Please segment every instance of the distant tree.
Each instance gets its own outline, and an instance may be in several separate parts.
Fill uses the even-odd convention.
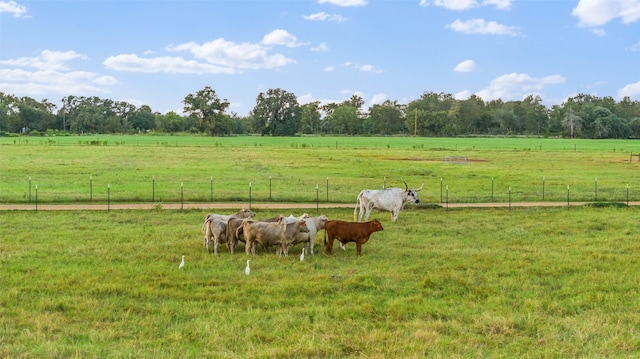
[[[332,133],[339,134],[353,135],[359,133],[360,127],[360,121],[357,115],[357,109],[350,105],[345,104],[337,107],[329,118],[331,125],[331,129]]]
[[[230,105],[229,101],[219,99],[215,91],[208,86],[194,94],[187,95],[183,101],[184,107],[184,112],[194,119],[198,130],[213,135],[220,135],[229,134],[231,130],[231,122],[228,115],[225,113]]]
[[[320,130],[321,122],[320,103],[319,101],[315,101],[301,106],[301,132],[309,134],[318,134]]]
[[[569,138],[575,138],[580,136],[582,128],[582,118],[576,114],[570,106],[564,116],[562,122],[562,126],[565,130],[565,133],[568,133]]]
[[[134,129],[138,131],[146,131],[151,130],[155,128],[155,115],[151,109],[148,105],[144,105],[139,108],[134,110],[133,112],[129,114],[129,122]]]
[[[155,114],[155,126],[156,130],[161,132],[168,133],[174,133],[181,132],[186,130],[185,122],[185,118],[179,115],[175,111],[171,111],[163,115],[161,114]]]
[[[26,131],[36,130],[40,132],[44,132],[53,126],[56,118],[53,112],[56,106],[45,99],[41,103],[32,98],[28,97],[22,97],[17,101],[18,112],[17,114],[20,120],[20,124],[22,128],[28,130]]]
[[[366,122],[367,132],[374,134],[392,135],[404,132],[405,126],[405,118],[402,109],[404,108],[395,101],[386,100],[383,104],[377,104],[372,106],[369,110],[369,116]]]
[[[295,94],[279,89],[270,89],[265,93],[260,93],[256,100],[256,105],[250,113],[254,120],[254,129],[263,135],[282,136],[293,136],[300,130],[301,122],[301,109],[297,101]]]

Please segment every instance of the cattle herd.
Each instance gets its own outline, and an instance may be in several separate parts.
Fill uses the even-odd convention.
[[[245,250],[247,254],[255,255],[257,243],[266,249],[274,245],[276,254],[281,255],[288,255],[289,247],[299,244],[303,244],[307,254],[314,254],[314,247],[316,235],[320,230],[324,230],[324,236],[325,254],[332,254],[334,240],[338,240],[343,250],[348,242],[355,242],[357,255],[361,255],[362,245],[366,243],[374,232],[383,230],[382,223],[378,219],[368,220],[372,210],[386,211],[390,212],[392,221],[396,222],[400,211],[407,202],[419,203],[417,192],[423,188],[424,184],[419,188],[411,190],[405,182],[405,189],[397,188],[390,188],[379,190],[363,190],[358,194],[356,206],[354,210],[354,221],[334,220],[329,220],[326,215],[312,217],[305,213],[298,217],[291,215],[287,217],[281,216],[260,220],[255,220],[256,213],[246,206],[235,214],[227,215],[211,213],[206,216],[202,229],[204,234],[204,245],[209,254],[212,246],[214,253],[218,255],[218,248],[221,243],[226,243],[230,254],[234,253],[238,242],[244,242]],[[365,222],[361,222],[363,215]]]

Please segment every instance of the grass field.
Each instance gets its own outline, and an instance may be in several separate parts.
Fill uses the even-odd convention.
[[[640,142],[616,140],[583,140],[528,138],[490,138],[308,137],[280,138],[247,136],[218,138],[191,136],[73,136],[69,137],[38,137],[0,138],[0,203],[27,203],[36,201],[36,190],[40,203],[105,202],[271,202],[313,202],[317,201],[351,203],[361,188],[402,187],[405,180],[413,188],[425,183],[425,189],[420,194],[424,202],[431,203],[448,202],[506,202],[510,196],[513,201],[583,201],[632,201],[640,198],[640,189],[636,186],[640,162],[630,154],[640,154]],[[467,157],[467,164],[446,164],[446,156]]]
[[[640,280],[638,210],[634,208],[593,208],[465,209],[449,210],[408,207],[394,225],[386,213],[378,215],[386,229],[373,235],[358,258],[353,243],[329,256],[323,255],[321,241],[314,254],[299,262],[300,247],[291,248],[288,258],[264,252],[248,258],[242,250],[231,256],[224,247],[218,256],[206,254],[199,229],[206,213],[197,210],[105,211],[6,211],[0,214],[0,288],[0,357],[46,358],[194,358],[209,357],[232,358],[349,358],[499,357],[503,358],[632,357],[640,356]],[[353,210],[330,209],[322,212],[335,219],[351,219]],[[245,260],[251,257],[252,275],[244,275]],[[257,214],[261,219],[281,212],[264,210]],[[186,267],[178,269],[181,255],[186,255]]]

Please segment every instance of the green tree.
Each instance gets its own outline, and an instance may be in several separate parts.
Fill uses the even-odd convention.
[[[133,112],[129,114],[129,122],[134,129],[138,131],[146,131],[151,130],[155,128],[155,115],[149,106],[144,105],[139,108],[134,110]]]
[[[369,111],[369,117],[365,122],[365,126],[370,134],[377,134],[390,135],[404,132],[405,126],[405,118],[402,110],[402,106],[395,101],[386,100],[383,104],[377,104],[372,106]]]
[[[155,127],[158,131],[166,133],[176,133],[181,132],[186,130],[186,119],[182,116],[173,111],[171,111],[163,115],[161,114],[155,114]]]
[[[339,105],[333,112],[329,119],[331,126],[331,132],[333,133],[345,135],[353,135],[359,133],[359,123],[360,121],[357,115],[357,109],[350,105]]]
[[[184,107],[184,112],[194,119],[198,130],[213,135],[220,135],[229,134],[231,130],[231,122],[228,115],[225,113],[230,105],[229,101],[219,99],[215,91],[208,86],[194,94],[187,95],[183,101]]]
[[[11,95],[7,95],[0,91],[0,131],[14,132],[15,133],[19,132],[21,128],[21,121],[18,115],[19,111],[18,106],[19,101],[15,96]]]
[[[315,100],[314,102],[308,103],[301,106],[301,132],[308,134],[318,134],[320,130],[321,123],[320,102]]]
[[[266,93],[260,93],[256,100],[256,105],[250,113],[254,120],[254,129],[263,135],[282,136],[293,136],[300,130],[301,122],[301,109],[294,94],[278,88],[279,89],[270,89]]]

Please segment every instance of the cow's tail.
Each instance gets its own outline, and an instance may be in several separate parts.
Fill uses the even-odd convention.
[[[327,235],[326,230],[325,228],[324,235],[324,244],[326,248],[327,240]]]
[[[360,192],[357,197],[356,206],[355,206],[353,215],[354,217],[354,222],[357,221],[358,210],[360,207],[361,198],[362,192]]]

